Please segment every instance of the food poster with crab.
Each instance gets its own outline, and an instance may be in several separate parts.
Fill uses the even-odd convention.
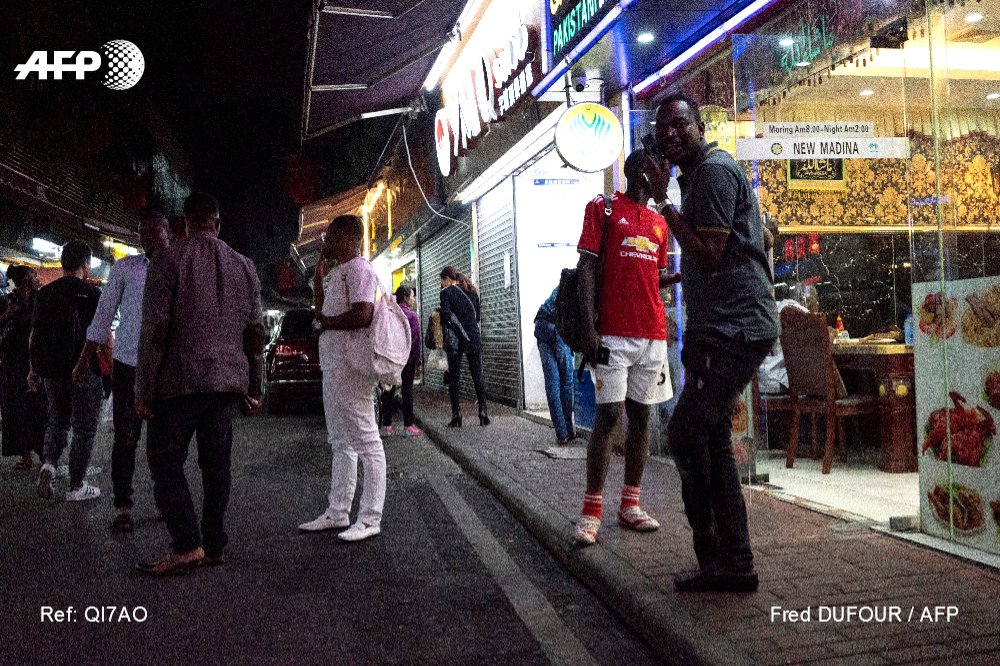
[[[1000,553],[1000,442],[997,437],[997,423],[1000,419],[1000,278],[992,277],[947,282],[943,293],[939,281],[913,284],[914,346],[921,522],[925,532],[989,552]]]

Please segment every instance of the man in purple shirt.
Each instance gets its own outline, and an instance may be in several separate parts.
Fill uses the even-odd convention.
[[[136,412],[149,422],[147,448],[155,500],[171,536],[172,553],[156,561],[138,567],[153,576],[178,573],[202,562],[221,564],[228,539],[223,526],[231,486],[232,408],[248,392],[250,364],[262,351],[264,334],[259,281],[253,263],[217,238],[220,226],[218,202],[208,194],[196,193],[189,196],[184,205],[188,236],[158,254],[150,264],[144,297],[136,377]],[[205,501],[200,529],[184,471],[190,440],[196,434]],[[259,396],[260,386],[249,389]]]

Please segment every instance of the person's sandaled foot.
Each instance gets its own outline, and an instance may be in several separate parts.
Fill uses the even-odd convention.
[[[197,566],[204,560],[205,556],[203,548],[199,547],[185,554],[169,554],[154,562],[141,563],[136,566],[141,571],[149,575],[159,577],[182,574]]]
[[[110,525],[110,531],[117,533],[125,533],[132,532],[136,528],[130,512],[131,511],[125,510],[121,512],[120,510]]]

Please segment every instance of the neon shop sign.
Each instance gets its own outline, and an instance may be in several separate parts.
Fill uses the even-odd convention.
[[[521,23],[500,48],[486,50],[473,66],[454,71],[443,87],[444,106],[435,115],[435,139],[437,159],[441,173],[446,177],[450,175],[455,159],[469,150],[477,139],[485,132],[491,123],[504,117],[530,90],[536,80],[533,31]]]
[[[790,43],[786,46],[782,46],[780,65],[789,75],[799,67],[799,63],[812,63],[823,53],[836,44],[836,36],[827,16],[821,15],[808,24],[804,21],[800,21],[798,34],[786,38]]]

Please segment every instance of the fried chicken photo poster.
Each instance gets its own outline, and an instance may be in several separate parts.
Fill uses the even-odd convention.
[[[1000,278],[992,277],[946,282],[929,282],[913,284],[913,311],[916,324],[914,346],[918,451],[921,504],[922,531],[992,553],[1000,553],[1000,441],[997,436],[997,423],[1000,419]]]

